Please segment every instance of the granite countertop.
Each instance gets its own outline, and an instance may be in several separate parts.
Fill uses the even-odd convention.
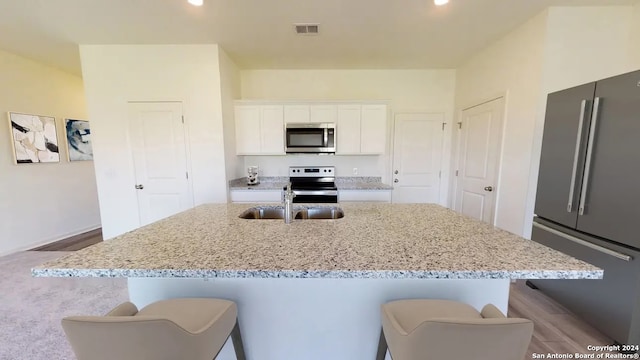
[[[393,190],[392,186],[385,184],[381,182],[381,177],[336,177],[336,187],[340,190]],[[240,178],[229,181],[229,190],[282,190],[284,186],[288,183],[288,177],[260,177],[260,184],[254,185],[247,185],[245,177]]]
[[[433,204],[340,203],[345,214],[344,218],[335,220],[297,220],[288,225],[282,220],[247,220],[239,218],[239,214],[252,205],[246,204],[209,204],[200,206],[76,252],[33,269],[33,276],[122,277],[235,278],[437,278],[460,279],[501,278],[602,278],[603,270],[539,244]]]

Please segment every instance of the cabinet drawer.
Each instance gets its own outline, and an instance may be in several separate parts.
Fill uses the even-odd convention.
[[[278,190],[231,190],[230,193],[231,202],[250,203],[265,203],[282,202],[282,191]]]
[[[391,202],[391,190],[340,190],[338,200],[340,202]]]

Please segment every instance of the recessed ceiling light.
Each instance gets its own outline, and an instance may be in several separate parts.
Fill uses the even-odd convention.
[[[195,6],[202,6],[203,4],[203,0],[188,0],[188,3]]]
[[[435,5],[440,6],[447,4],[450,1],[448,0],[434,0]]]

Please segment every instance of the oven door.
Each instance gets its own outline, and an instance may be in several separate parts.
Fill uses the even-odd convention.
[[[338,190],[293,190],[293,193],[297,195],[293,198],[293,203],[338,203]]]
[[[286,153],[335,153],[335,127],[330,124],[318,124],[308,123],[306,124],[287,124],[286,131]]]

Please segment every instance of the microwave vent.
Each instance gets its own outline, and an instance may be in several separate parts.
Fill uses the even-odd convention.
[[[299,35],[318,35],[319,33],[319,24],[294,24],[295,32]]]

